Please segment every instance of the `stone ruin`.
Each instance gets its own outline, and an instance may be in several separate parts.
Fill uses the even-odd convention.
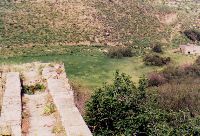
[[[15,65],[7,66],[3,66],[2,71],[5,80],[4,89],[1,112],[0,117],[0,135],[23,136],[63,136],[93,136],[89,129],[82,117],[80,113],[75,105],[74,100],[73,91],[70,86],[67,79],[63,64],[37,63],[32,63],[30,64]],[[36,92],[32,95],[26,94],[22,91],[24,87],[28,86],[32,86],[39,83],[44,85],[45,87],[44,91]],[[47,108],[46,106],[49,101],[55,106],[55,111],[49,112],[54,108]],[[47,111],[48,114],[46,115],[44,111]]]

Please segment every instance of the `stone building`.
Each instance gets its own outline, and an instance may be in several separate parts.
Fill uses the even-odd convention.
[[[180,45],[179,48],[181,53],[186,54],[195,54],[193,55],[197,54],[200,54],[200,46],[198,46],[194,44],[189,44],[185,45]]]

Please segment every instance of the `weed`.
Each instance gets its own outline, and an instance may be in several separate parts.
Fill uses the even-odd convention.
[[[56,107],[55,104],[51,103],[47,103],[49,104],[45,104],[47,105],[45,106],[43,114],[47,116],[50,115],[56,111]]]
[[[52,132],[52,133],[57,134],[64,133],[65,131],[65,130],[61,123],[58,124],[58,123],[53,127]]]
[[[42,84],[40,84],[36,83],[38,84],[27,86],[29,85],[24,85],[22,88],[22,92],[26,94],[31,95],[35,94],[37,92],[42,92],[47,88]]]

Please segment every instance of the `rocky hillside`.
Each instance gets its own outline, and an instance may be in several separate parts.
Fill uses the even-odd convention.
[[[179,32],[194,26],[200,25],[192,22],[198,22],[194,14],[188,13],[175,7],[169,2],[155,1],[153,2],[148,0],[144,1],[140,0],[68,0],[11,0],[2,0],[0,3],[0,44],[2,47],[15,45],[26,46],[34,46],[40,44],[55,44],[78,45],[125,45],[144,46],[148,46],[156,42],[161,42],[167,44],[185,42],[185,38]]]

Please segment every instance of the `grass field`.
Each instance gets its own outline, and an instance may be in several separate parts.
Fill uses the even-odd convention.
[[[164,67],[145,66],[142,61],[143,57],[137,56],[132,57],[128,58],[116,59],[112,59],[106,56],[102,51],[106,47],[100,47],[78,46],[63,46],[41,47],[38,46],[30,48],[9,48],[0,51],[4,56],[1,55],[0,60],[1,63],[4,64],[16,63],[16,64],[32,62],[37,61],[45,62],[49,62],[53,61],[62,62],[65,64],[65,68],[68,76],[71,81],[82,85],[90,89],[93,89],[100,86],[105,82],[109,82],[113,77],[116,70],[129,74],[134,82],[138,81],[139,77],[152,71],[161,69]],[[195,58],[194,56],[187,56],[180,54],[176,54],[169,50],[170,51],[166,51],[165,55],[171,57],[173,61],[172,63],[175,64],[192,63]]]

